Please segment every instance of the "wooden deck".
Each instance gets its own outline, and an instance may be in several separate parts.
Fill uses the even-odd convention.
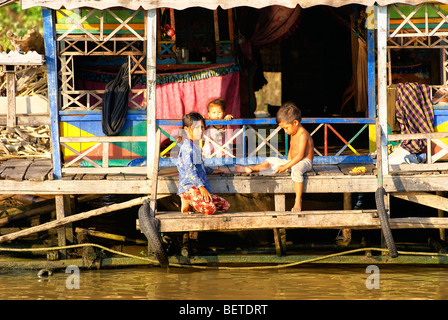
[[[145,173],[134,173],[120,172],[120,168],[116,168],[116,173],[110,174],[65,174],[61,180],[53,180],[51,161],[47,159],[10,159],[0,164],[0,194],[130,194],[150,194],[152,183]],[[313,171],[306,174],[304,184],[304,192],[311,193],[375,192],[377,185],[376,167],[371,164],[339,164],[337,165],[314,165]],[[258,173],[250,174],[235,173],[233,166],[219,167],[228,173],[210,175],[209,180],[214,192],[219,194],[245,193],[262,193],[279,194],[294,193],[293,183],[289,174],[263,175]],[[443,165],[440,170],[427,171],[424,165],[417,165],[422,167],[421,171],[406,171],[406,167],[383,178],[385,189],[389,192],[415,192],[448,191],[448,172]],[[172,167],[159,169],[158,194],[162,195],[177,194],[177,169]],[[350,173],[351,169],[360,166],[366,166],[366,174],[356,174]]]
[[[218,213],[213,215],[191,214],[182,214],[178,212],[156,212],[156,217],[160,222],[160,233],[183,233],[184,240],[182,245],[188,247],[188,239],[197,237],[198,232],[219,231],[273,230],[275,249],[278,256],[286,256],[286,229],[342,229],[346,239],[351,239],[351,229],[382,229],[376,210],[351,210],[351,205],[345,210],[309,210],[297,213],[285,210],[285,194],[294,192],[294,186],[289,174],[268,175],[235,173],[233,166],[219,167],[227,173],[210,175],[209,179],[214,192],[225,194],[237,194],[266,193],[274,195],[275,211],[237,212]],[[60,181],[53,178],[50,160],[34,159],[12,159],[0,164],[0,194],[40,194],[55,195],[56,220],[0,236],[0,242],[10,241],[35,233],[58,227],[58,244],[63,247],[66,243],[65,225],[91,217],[125,208],[138,207],[151,191],[154,183],[144,174],[118,172],[111,174],[76,174],[64,175]],[[314,193],[374,193],[378,186],[375,166],[370,164],[340,164],[338,165],[314,165],[313,170],[306,174],[304,184],[305,192]],[[437,171],[405,172],[385,176],[383,180],[386,190],[396,196],[433,207],[443,211],[448,211],[448,198],[433,194],[429,191],[448,191],[448,173],[442,169]],[[126,194],[143,195],[145,196],[81,213],[69,214],[69,209],[65,203],[67,196],[78,194]],[[389,219],[391,229],[448,229],[448,218],[442,217],[410,217]],[[159,169],[157,196],[176,194],[178,176],[177,169],[172,167]],[[365,165],[367,171],[363,174],[351,173],[352,168]],[[344,194],[344,209],[346,204]],[[61,253],[64,258],[66,253]]]
[[[289,211],[239,212],[217,213],[213,215],[204,215],[197,213],[188,215],[177,212],[158,212],[157,217],[160,222],[160,232],[183,232],[206,231],[235,231],[273,229],[295,229],[306,228],[339,229],[350,227],[350,229],[379,229],[381,226],[376,210],[320,210],[318,211],[305,211],[297,213]],[[425,217],[419,217],[417,218],[394,218],[390,219],[390,223],[391,229],[439,228],[448,228],[447,218]]]

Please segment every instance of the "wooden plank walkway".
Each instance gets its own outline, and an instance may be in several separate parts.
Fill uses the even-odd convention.
[[[136,173],[120,172],[118,168],[112,173],[79,174],[81,173],[64,174],[61,180],[54,180],[50,160],[46,159],[10,159],[0,164],[0,194],[31,194],[35,193],[46,194],[150,194],[152,184],[145,173]],[[313,193],[375,192],[377,186],[376,167],[371,164],[340,164],[338,165],[314,165],[313,171],[306,173],[304,184],[304,192]],[[219,194],[234,193],[266,193],[277,194],[294,193],[294,188],[289,174],[265,175],[257,173],[247,174],[235,173],[233,166],[219,167],[227,172],[222,174],[209,175],[209,180],[214,192]],[[407,172],[400,172],[384,177],[384,186],[388,192],[429,191],[448,191],[448,174],[446,170],[437,171]],[[175,194],[177,190],[178,173],[175,167],[159,169],[159,182],[158,193],[162,195]],[[350,171],[357,166],[365,166],[367,171],[363,174],[355,174]]]
[[[47,159],[10,159],[0,164],[0,178],[10,180],[21,181],[25,180],[38,181],[52,180],[51,164],[51,160]],[[90,174],[72,173],[63,175],[63,180],[143,180],[147,178],[145,173],[130,173],[126,172],[128,168],[122,168],[123,172],[119,172],[121,168],[114,168],[116,172],[110,173],[94,173]],[[374,175],[376,169],[373,164],[340,164],[338,165],[315,165],[312,171],[306,173],[306,176],[316,176],[349,175],[354,176],[360,174],[353,174],[350,170],[358,166],[364,166],[366,169],[366,173],[361,175]],[[216,168],[225,171],[224,176],[228,175],[235,176],[267,176],[272,177],[272,174],[255,173],[247,175],[235,172],[233,166],[221,166]],[[168,177],[177,177],[177,169],[173,167],[169,168],[161,168],[159,171],[161,179]],[[289,176],[289,174],[285,173],[278,176]]]
[[[232,212],[209,215],[194,214],[189,215],[178,212],[157,212],[156,218],[160,221],[160,232],[187,232],[253,230],[273,230],[277,251],[282,252],[285,247],[281,234],[287,229],[379,229],[381,226],[375,210],[337,210],[292,212],[284,210],[285,193],[294,193],[294,186],[289,173],[273,175],[235,173],[233,167],[221,167],[226,173],[208,176],[214,192],[226,194],[270,193],[276,195],[276,211],[246,212]],[[53,180],[50,160],[36,159],[12,159],[0,164],[0,194],[51,194],[63,200],[63,195],[90,194],[119,194],[150,195],[154,183],[144,174],[133,174],[117,171],[111,174],[76,174],[64,175],[62,180]],[[376,169],[374,165],[350,164],[339,165],[315,165],[312,171],[306,174],[304,185],[304,192],[327,193],[375,192],[377,185]],[[415,201],[423,204],[423,200],[432,203],[438,200],[437,208],[443,209],[448,206],[446,199],[434,195],[418,194],[414,191],[448,191],[448,173],[441,171],[392,175],[384,177],[384,185],[389,192],[406,191],[406,197],[412,196]],[[448,218],[435,217],[390,218],[391,229],[403,228],[410,229],[437,228],[448,229]],[[176,194],[178,174],[176,168],[161,168],[159,172],[157,196]],[[362,174],[353,174],[352,169],[360,166],[366,166],[366,172]],[[69,218],[62,215],[51,226],[60,226]],[[23,234],[19,232],[2,237],[19,237]],[[33,227],[24,231],[24,234],[33,231]],[[111,210],[102,207],[100,212]],[[84,217],[85,212],[76,216]],[[65,209],[60,206],[59,213]],[[118,206],[129,206],[125,203]]]
[[[375,216],[377,211],[347,210],[327,210],[325,211],[304,211],[299,213],[270,211],[258,212],[239,212],[217,213],[213,215],[204,215],[196,213],[192,214],[182,214],[178,212],[158,212],[156,218],[160,220],[160,232],[210,231],[235,231],[264,229],[289,228],[341,228],[349,226],[354,228],[367,226],[372,227],[379,227],[379,221]]]
[[[317,211],[304,211],[297,213],[289,211],[284,212],[276,211],[250,212],[239,212],[217,213],[213,215],[203,215],[198,213],[190,214],[183,214],[179,212],[157,212],[156,217],[160,222],[160,232],[223,231],[236,231],[270,229],[293,229],[304,228],[337,229],[347,228],[354,229],[379,229],[381,226],[376,210],[321,210]],[[428,217],[409,217],[405,218],[391,218],[389,221],[392,229],[440,228],[448,228],[448,218]]]

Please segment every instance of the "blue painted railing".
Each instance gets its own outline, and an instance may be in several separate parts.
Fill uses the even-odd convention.
[[[224,125],[237,126],[243,129],[240,140],[242,153],[240,152],[236,158],[214,158],[204,159],[205,164],[209,166],[242,164],[243,165],[252,165],[264,161],[267,157],[259,156],[248,156],[246,137],[247,126],[272,126],[272,130],[277,127],[275,118],[255,118],[251,119],[235,119],[227,121],[223,120],[206,120],[206,125]],[[302,118],[302,124],[313,124],[331,126],[336,124],[355,125],[362,125],[362,128],[349,142],[345,141],[345,146],[335,155],[316,155],[314,158],[314,164],[360,163],[374,163],[374,160],[368,155],[340,155],[341,152],[353,141],[366,126],[375,124],[375,119],[367,118]],[[97,111],[60,111],[60,122],[72,122],[74,118],[78,121],[101,121],[101,112]],[[146,111],[142,110],[133,110],[128,113],[127,118],[128,121],[146,121]],[[173,126],[180,127],[182,122],[179,118],[172,120],[157,120],[156,125],[160,127]],[[176,157],[162,157],[160,160],[160,167],[176,166]],[[289,148],[287,135],[282,131],[276,134],[284,133],[284,145],[286,152]],[[132,164],[142,165],[145,161],[134,161]],[[170,140],[175,141],[177,137],[170,137],[166,132],[162,132],[170,138]],[[282,156],[286,158],[286,154]]]

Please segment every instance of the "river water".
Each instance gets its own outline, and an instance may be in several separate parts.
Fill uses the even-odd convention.
[[[149,266],[104,269],[98,270],[56,270],[51,277],[39,278],[36,270],[0,270],[0,300],[57,300],[61,301],[76,300],[143,300],[158,301],[165,300],[174,302],[193,301],[247,300],[256,301],[319,300],[444,300],[448,299],[448,266],[378,265],[369,270],[366,265],[348,265],[308,264],[286,268],[261,270],[247,269],[221,270],[206,269],[191,269],[174,267],[164,268]],[[407,240],[410,236],[394,232],[397,239]],[[310,235],[302,230],[299,234],[311,241]],[[167,309],[175,313],[179,313],[179,306]],[[431,235],[425,232],[420,240],[425,241]],[[221,234],[219,239],[227,243],[230,239]],[[108,215],[107,220],[114,225],[124,225],[116,223]],[[211,245],[211,238],[202,239],[207,245]],[[321,241],[325,234],[319,233],[315,237]],[[337,230],[328,236],[331,240],[336,236]],[[131,229],[135,229],[135,216],[132,221]],[[270,232],[268,238],[273,240]],[[242,242],[239,237],[237,243]],[[110,232],[115,233],[112,228]]]
[[[39,278],[36,271],[0,271],[0,300],[7,300],[179,300],[316,300],[335,300],[371,300],[418,299],[441,300],[448,299],[448,273],[446,267],[380,266],[373,272],[364,266],[318,265],[306,265],[306,266],[269,270],[203,270],[176,268],[140,267],[93,270],[79,270],[77,274],[69,270],[58,270],[51,277]]]

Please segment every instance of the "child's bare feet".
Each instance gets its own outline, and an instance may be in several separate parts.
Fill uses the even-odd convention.
[[[181,213],[184,214],[193,214],[193,212],[190,207],[190,205],[191,201],[183,200],[182,198],[181,203]]]
[[[300,212],[301,210],[301,202],[297,203],[296,201],[292,209],[291,210],[291,211],[296,212]]]
[[[252,173],[253,170],[251,168],[244,166],[238,165],[234,165],[234,168],[236,172],[241,173]]]

